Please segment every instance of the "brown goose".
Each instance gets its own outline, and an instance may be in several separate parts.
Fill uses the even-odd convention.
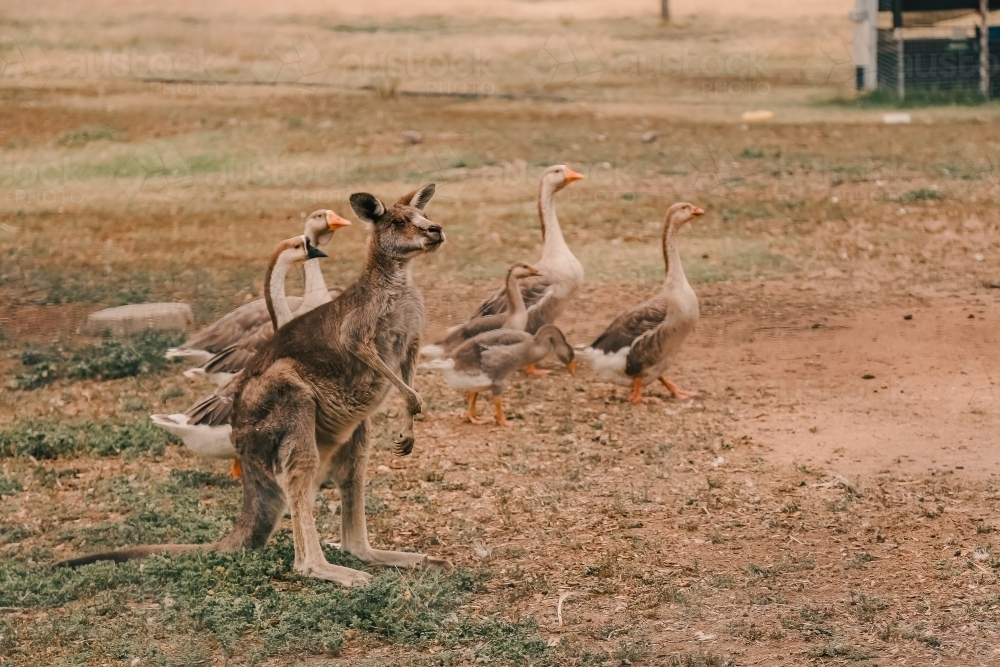
[[[200,366],[206,364],[216,355],[255,335],[261,327],[267,326],[270,320],[264,298],[243,305],[204,328],[180,346],[167,350],[166,358],[183,358]],[[334,289],[324,298],[322,293],[327,289],[317,262],[305,262],[305,298],[296,296],[288,297],[289,307],[295,312],[302,308],[315,307],[340,294],[341,290]],[[332,232],[339,227],[350,223],[332,211],[324,209],[313,212],[307,219],[303,233],[309,237],[313,246],[323,245],[332,238]]]
[[[213,458],[233,458],[231,476],[240,477],[241,471],[230,436],[231,428],[229,421],[235,384],[230,382],[213,393],[201,399],[184,414],[155,414],[150,416],[154,424],[179,437],[190,450],[202,456]],[[285,240],[278,244],[270,260],[265,279],[266,305],[272,324],[279,328],[294,318],[284,294],[285,277],[292,265],[328,256],[312,244],[307,235]]]
[[[517,263],[508,272],[504,293],[509,302],[504,312],[475,318],[451,330],[447,337],[435,344],[423,347],[420,351],[422,355],[435,359],[439,359],[448,355],[466,341],[484,332],[501,329],[524,331],[528,320],[527,310],[518,286],[518,280],[540,275],[538,271],[530,265],[523,263]]]
[[[443,378],[450,387],[464,392],[469,406],[464,419],[475,424],[487,423],[476,416],[476,399],[480,391],[491,390],[494,398],[497,425],[508,425],[503,411],[501,396],[505,379],[518,368],[538,362],[553,351],[562,363],[566,364],[571,374],[575,374],[575,362],[573,349],[567,342],[562,332],[555,325],[543,325],[534,335],[521,331],[502,329],[482,333],[459,346],[444,364]]]
[[[583,267],[568,247],[563,236],[555,210],[554,194],[570,183],[585,177],[564,165],[557,165],[547,168],[542,176],[539,193],[538,206],[543,241],[542,258],[533,264],[539,275],[519,282],[520,292],[527,308],[528,321],[525,331],[535,333],[542,325],[554,323],[582,284],[584,279]],[[509,307],[504,285],[480,305],[472,320],[502,313]],[[531,365],[525,369],[528,373],[543,374]]]
[[[666,274],[662,288],[658,294],[616,318],[600,336],[583,353],[591,359],[594,371],[607,381],[632,386],[631,402],[636,403],[642,402],[641,390],[643,381],[660,380],[676,398],[688,398],[696,394],[684,391],[664,376],[688,334],[693,330],[699,317],[699,306],[697,297],[686,278],[677,248],[675,236],[680,227],[693,218],[704,214],[704,210],[685,202],[673,204],[667,211],[662,240]]]
[[[205,374],[221,386],[230,381],[274,334],[273,320],[268,318],[244,333],[238,341],[223,348],[196,368],[185,371],[184,375],[192,379]],[[303,297],[287,297],[287,305],[296,318],[338,296],[342,290],[327,288],[320,265],[317,261],[308,261],[304,264],[305,278],[305,288]],[[304,233],[315,247],[328,242],[336,230],[352,223],[332,211],[323,209],[312,213],[307,220]],[[263,316],[267,317],[268,311],[265,303]]]

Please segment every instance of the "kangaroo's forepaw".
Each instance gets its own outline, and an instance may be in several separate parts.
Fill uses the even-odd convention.
[[[423,412],[423,400],[421,396],[415,393],[407,397],[407,406],[408,412],[412,417]]]
[[[415,438],[412,433],[408,434],[402,432],[394,442],[394,453],[398,456],[407,456],[412,452],[415,442]]]

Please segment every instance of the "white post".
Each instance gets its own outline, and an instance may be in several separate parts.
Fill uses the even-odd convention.
[[[873,90],[877,88],[878,74],[878,0],[856,0],[856,7],[850,14],[850,18],[855,24],[853,48],[853,53],[856,70],[860,71],[861,75],[858,79],[858,89]]]

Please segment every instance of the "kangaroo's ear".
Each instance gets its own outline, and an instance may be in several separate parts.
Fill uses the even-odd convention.
[[[400,202],[418,209],[423,210],[435,193],[436,185],[431,183],[413,192],[408,194],[401,198]]]
[[[386,212],[385,207],[377,197],[368,193],[355,193],[350,196],[350,203],[356,215],[363,221],[375,224]]]

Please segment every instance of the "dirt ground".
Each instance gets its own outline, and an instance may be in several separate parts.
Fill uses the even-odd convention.
[[[1000,405],[999,108],[995,104],[915,108],[909,125],[882,125],[884,108],[855,103],[850,85],[848,6],[760,1],[736,13],[731,3],[675,3],[676,23],[661,26],[651,2],[371,3],[329,11],[313,2],[272,4],[103,2],[86,7],[53,0],[1,10],[4,72],[0,79],[0,320],[0,665],[268,664],[273,665],[601,665],[1000,665],[997,531]],[[70,430],[136,428],[151,412],[179,412],[210,387],[181,377],[182,366],[152,366],[115,380],[77,370],[105,344],[79,333],[87,314],[101,307],[150,300],[190,302],[201,325],[260,295],[266,257],[276,241],[300,232],[305,213],[326,206],[350,217],[347,197],[362,190],[390,200],[426,181],[440,185],[428,211],[450,236],[445,248],[414,267],[428,306],[428,342],[468,315],[515,261],[536,259],[540,249],[535,200],[540,170],[561,162],[587,175],[556,196],[563,232],[588,273],[586,284],[559,324],[573,344],[588,344],[623,307],[646,298],[663,279],[659,240],[663,213],[673,201],[690,200],[709,212],[682,233],[681,258],[701,303],[701,319],[670,375],[699,396],[680,402],[651,386],[648,404],[630,405],[626,390],[600,382],[582,359],[575,378],[549,360],[549,377],[514,376],[505,397],[511,428],[464,424],[462,399],[427,368],[415,380],[427,406],[411,457],[393,457],[389,435],[402,406],[396,397],[376,422],[368,505],[373,546],[420,550],[452,560],[458,569],[441,579],[371,569],[380,587],[399,591],[373,621],[359,612],[326,625],[288,615],[267,619],[261,590],[273,584],[286,607],[326,594],[329,610],[349,598],[297,577],[287,568],[287,526],[264,556],[266,575],[241,560],[152,559],[147,566],[98,566],[70,575],[48,568],[58,559],[119,543],[216,540],[230,528],[241,490],[221,477],[229,464],[198,459],[177,444],[74,445]],[[366,230],[359,224],[338,232],[323,266],[329,284],[348,285],[359,268]],[[174,569],[192,578],[233,569],[239,595],[220,584],[187,592],[153,575]],[[336,557],[338,494],[325,487],[316,505],[321,536]],[[206,610],[213,596],[225,608],[255,600],[257,613],[231,633]],[[20,446],[34,437],[64,448],[48,459]],[[424,612],[437,615],[428,630],[397,632]],[[774,110],[771,123],[745,124],[743,111]],[[335,638],[302,649],[294,634]]]

